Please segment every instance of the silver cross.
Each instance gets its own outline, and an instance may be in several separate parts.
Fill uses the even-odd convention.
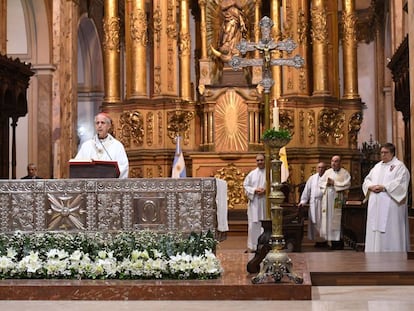
[[[237,48],[243,56],[248,52],[258,50],[263,54],[263,59],[248,59],[237,56],[233,56],[229,63],[233,70],[238,70],[244,67],[253,66],[263,66],[263,77],[259,84],[261,84],[265,93],[270,93],[270,90],[274,83],[270,70],[271,66],[288,66],[297,68],[301,68],[304,64],[304,60],[301,56],[297,55],[291,58],[284,58],[272,59],[271,54],[273,50],[284,51],[290,54],[297,46],[295,42],[290,38],[276,43],[270,36],[271,30],[274,24],[272,20],[266,16],[261,19],[259,26],[260,25],[262,36],[261,40],[257,43],[249,42],[244,39],[243,38],[237,46]]]

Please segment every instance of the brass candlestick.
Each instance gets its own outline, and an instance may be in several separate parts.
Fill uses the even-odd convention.
[[[283,232],[283,209],[281,206],[285,198],[284,194],[281,190],[281,166],[282,162],[279,158],[279,152],[282,147],[289,143],[290,137],[276,138],[264,139],[264,143],[270,148],[272,159],[271,163],[272,169],[272,174],[271,191],[268,197],[271,205],[272,234],[269,242],[271,245],[271,249],[267,254],[262,263],[261,269],[257,276],[253,277],[252,280],[254,284],[262,282],[268,277],[272,277],[275,282],[280,282],[285,274],[291,280],[298,284],[302,284],[304,279],[294,273],[292,267],[292,262],[287,253],[283,251],[285,244]]]

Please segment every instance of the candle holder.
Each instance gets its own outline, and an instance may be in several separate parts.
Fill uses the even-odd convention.
[[[269,243],[271,245],[271,249],[263,260],[260,271],[257,276],[252,278],[252,283],[256,284],[263,282],[267,277],[272,277],[275,282],[279,282],[285,275],[297,284],[303,284],[303,278],[294,273],[292,267],[292,262],[287,253],[282,250],[285,248],[285,242],[283,234],[283,209],[280,205],[284,202],[285,196],[281,190],[282,186],[281,181],[281,168],[282,162],[279,158],[279,153],[281,148],[289,143],[291,139],[290,132],[283,130],[279,131],[275,129],[269,129],[263,133],[263,142],[269,147],[272,159],[271,163],[272,173],[271,190],[268,196],[271,208],[270,212],[272,225],[272,232]]]

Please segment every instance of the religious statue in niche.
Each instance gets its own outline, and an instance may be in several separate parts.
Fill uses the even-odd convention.
[[[217,0],[213,0],[208,2],[208,18],[207,25],[211,51],[215,59],[215,80],[220,81],[224,64],[231,60],[232,56],[241,54],[240,53],[236,46],[242,39],[249,40],[250,35],[249,22],[247,16],[251,16],[250,13],[254,12],[254,1],[242,0],[225,0],[221,1]]]

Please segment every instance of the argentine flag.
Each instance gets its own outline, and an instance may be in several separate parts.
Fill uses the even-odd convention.
[[[172,178],[179,178],[186,177],[186,170],[184,158],[180,145],[181,136],[177,136],[176,141],[176,149],[173,163],[172,168]]]

